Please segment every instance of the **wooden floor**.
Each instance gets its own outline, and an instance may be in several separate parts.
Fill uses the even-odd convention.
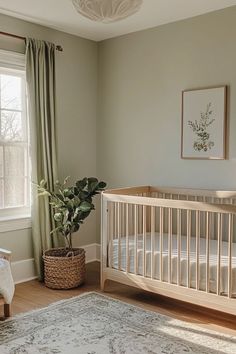
[[[208,310],[182,302],[160,296],[123,285],[108,281],[106,284],[106,295],[160,313],[205,327],[216,330],[220,332],[236,335],[236,317],[213,311]],[[13,303],[13,314],[23,313],[35,309],[44,307],[56,301],[72,297],[86,292],[93,291],[100,292],[99,285],[99,263],[95,262],[87,265],[87,279],[86,284],[76,289],[70,290],[52,290],[47,288],[41,283],[36,280],[20,284],[16,286],[16,291]]]

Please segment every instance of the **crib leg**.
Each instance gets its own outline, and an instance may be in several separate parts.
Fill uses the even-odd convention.
[[[4,314],[5,318],[7,318],[11,317],[11,305],[9,304],[4,304]]]

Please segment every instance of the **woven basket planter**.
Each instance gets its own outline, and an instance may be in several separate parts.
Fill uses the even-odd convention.
[[[57,289],[71,289],[77,287],[82,284],[85,280],[85,250],[80,248],[75,248],[71,251],[67,250],[63,248],[58,248],[56,249],[50,249],[45,251],[43,256],[44,264],[44,278],[45,284],[48,288]]]

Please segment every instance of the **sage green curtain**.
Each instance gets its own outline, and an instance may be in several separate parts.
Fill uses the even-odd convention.
[[[37,197],[37,185],[43,178],[47,181],[49,189],[53,188],[57,179],[57,165],[56,148],[55,125],[55,46],[51,43],[39,40],[31,39],[27,39],[26,44],[26,74],[29,112],[30,137],[32,170],[32,231],[34,254],[37,273],[40,280],[43,280],[43,266],[42,257],[43,251],[49,248],[57,246],[56,241],[50,233],[54,225],[52,211],[47,198]]]

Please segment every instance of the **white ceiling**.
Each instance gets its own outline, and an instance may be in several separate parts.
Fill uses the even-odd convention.
[[[133,16],[116,23],[110,24],[106,24],[96,23],[79,15],[73,7],[71,0],[0,0],[0,13],[6,14],[12,16],[30,21],[93,40],[98,41],[141,30],[172,22],[179,20],[184,19],[231,6],[236,5],[236,0],[143,0],[143,4],[141,10]]]

